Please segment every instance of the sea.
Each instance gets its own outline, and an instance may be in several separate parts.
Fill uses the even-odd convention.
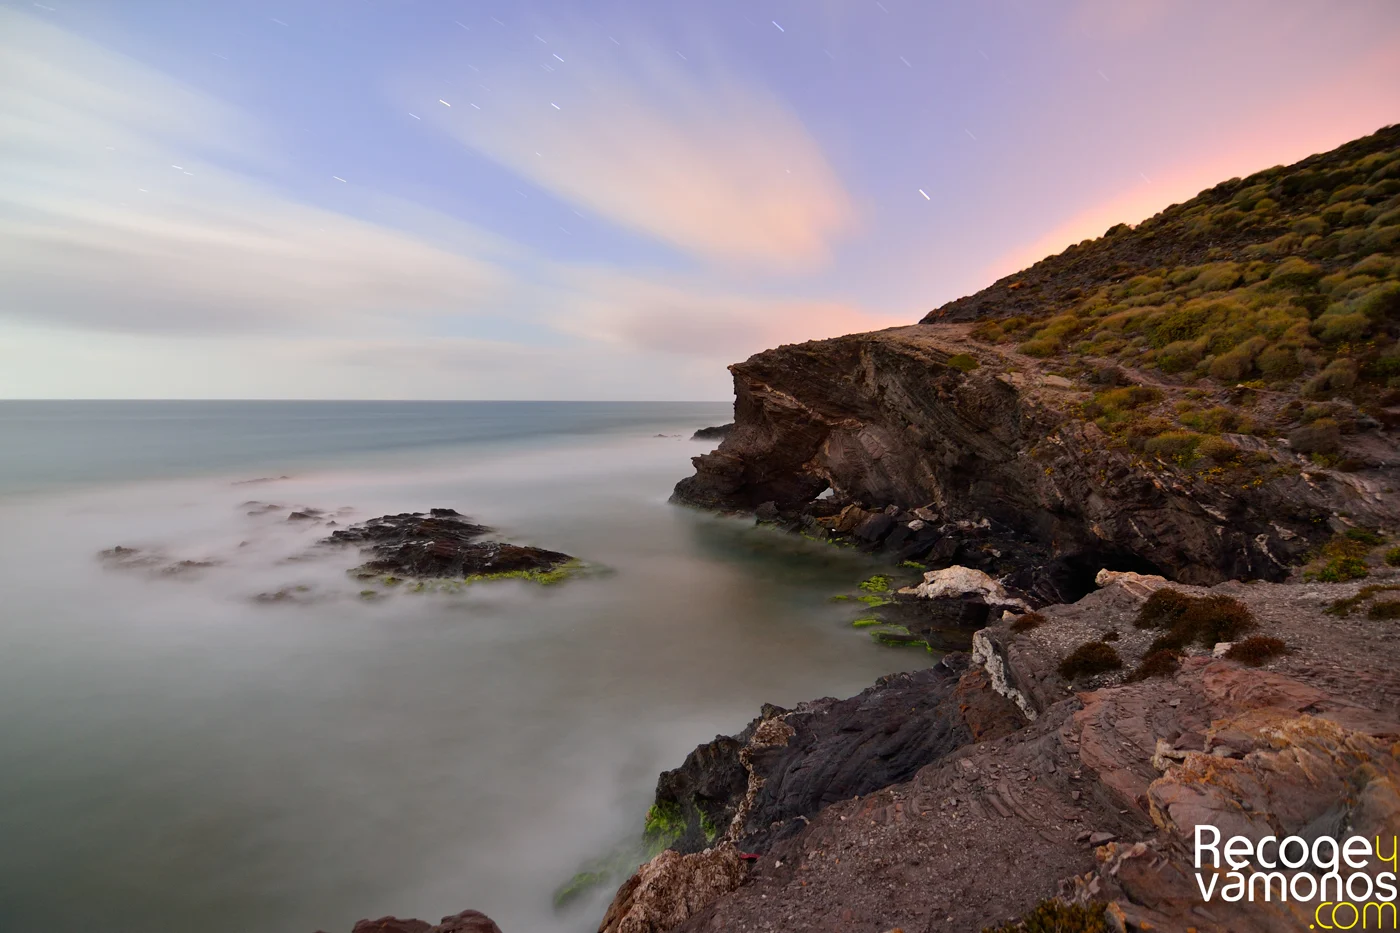
[[[714,443],[690,439],[697,428],[731,420],[730,405],[706,403],[82,401],[0,401],[0,930],[9,933],[347,933],[358,919],[393,915],[431,920],[471,907],[492,915],[505,933],[592,933],[613,893],[604,889],[556,911],[551,893],[585,863],[639,834],[660,771],[677,766],[695,745],[742,728],[764,704],[855,694],[883,674],[928,665],[928,654],[878,645],[850,624],[861,604],[834,600],[879,568],[859,554],[667,503],[673,486]],[[316,544],[333,530],[376,515],[452,507],[511,540],[575,554],[595,572],[550,587],[509,579],[442,593],[394,590],[371,600],[348,572],[357,554]],[[114,563],[99,554],[120,545],[138,556]],[[302,509],[319,510],[315,522],[287,518]]]

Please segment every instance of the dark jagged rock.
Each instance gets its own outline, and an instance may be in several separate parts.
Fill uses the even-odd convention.
[[[482,539],[491,532],[490,528],[471,522],[452,509],[434,509],[429,513],[405,513],[383,516],[333,532],[323,543],[338,545],[356,545],[373,556],[356,570],[363,576],[393,575],[406,577],[456,579],[503,575],[548,574],[557,571],[574,560],[570,555],[538,548]]]
[[[428,922],[416,919],[402,919],[391,916],[387,916],[372,920],[367,919],[357,922],[350,933],[427,933],[432,927]]]
[[[435,925],[416,919],[404,919],[388,916],[372,920],[366,919],[356,923],[350,933],[501,933],[499,927],[486,915],[474,910],[467,910],[460,913],[442,918],[441,922]]]
[[[735,426],[732,422],[724,425],[706,427],[696,430],[690,439],[694,440],[721,440],[727,436]]]
[[[694,750],[680,767],[660,776],[653,813],[665,813],[674,833],[671,847],[682,853],[697,852],[725,836],[743,851],[760,852],[800,829],[803,821],[831,803],[906,780],[922,766],[976,739],[1017,729],[1025,722],[1013,704],[991,692],[987,685],[964,685],[950,667],[940,665],[918,672],[889,675],[857,696],[842,700],[827,698],[799,705],[794,711],[765,705],[761,716],[735,737],[720,736]]]

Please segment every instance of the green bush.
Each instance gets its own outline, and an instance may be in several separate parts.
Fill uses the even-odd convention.
[[[1335,557],[1328,560],[1321,569],[1316,572],[1316,579],[1322,582],[1337,583],[1366,578],[1369,574],[1369,570],[1364,559],[1355,557]]]
[[[960,353],[952,356],[947,361],[949,366],[964,373],[977,369],[980,365],[979,361],[974,357],[966,353]]]
[[[1376,620],[1393,620],[1400,619],[1400,601],[1394,600],[1377,601],[1367,609],[1367,617]]]
[[[1236,263],[1226,262],[1208,265],[1195,279],[1194,284],[1206,291],[1218,291],[1232,288],[1239,283],[1242,277],[1239,267]]]
[[[1393,566],[1400,567],[1400,546],[1389,549],[1385,554],[1385,561],[1388,565]]]
[[[1237,348],[1214,358],[1209,365],[1208,372],[1210,376],[1218,381],[1229,383],[1237,382],[1252,371],[1254,367],[1254,355],[1241,348]]]
[[[1223,406],[1215,406],[1202,412],[1188,412],[1181,415],[1179,420],[1185,425],[1197,431],[1204,433],[1215,434],[1234,431],[1239,426],[1239,415],[1231,409]]]
[[[1387,281],[1372,288],[1357,298],[1356,307],[1357,312],[1364,315],[1369,321],[1378,322],[1400,319],[1400,282]]]
[[[1168,431],[1146,441],[1144,445],[1144,452],[1149,455],[1174,462],[1180,465],[1188,465],[1195,460],[1197,446],[1201,439],[1200,435],[1185,431]]]
[[[1338,344],[1360,340],[1371,328],[1371,320],[1365,313],[1359,312],[1326,314],[1318,318],[1314,325],[1319,339],[1325,344]]]
[[[1295,347],[1274,345],[1269,347],[1259,354],[1254,364],[1266,378],[1275,381],[1285,381],[1295,378],[1305,370],[1297,355]]]
[[[1325,610],[1326,614],[1342,617],[1347,617],[1369,599],[1379,593],[1386,592],[1400,591],[1400,585],[1368,585],[1363,587],[1353,596],[1339,599],[1330,604]]]
[[[1198,454],[1214,463],[1222,465],[1237,462],[1240,457],[1240,450],[1228,441],[1218,437],[1208,437],[1203,439],[1196,449]]]
[[[1044,339],[1036,338],[1021,343],[1018,348],[1025,355],[1038,358],[1047,358],[1055,355],[1060,352],[1061,347],[1058,341],[1051,339]]]
[[[1304,454],[1336,454],[1341,448],[1341,434],[1339,424],[1333,418],[1320,418],[1291,432],[1288,438],[1290,446],[1294,451]]]
[[[1272,285],[1287,287],[1306,287],[1316,282],[1322,275],[1321,267],[1295,256],[1285,260],[1275,267],[1268,280]]]
[[[1347,529],[1342,536],[1348,540],[1369,547],[1374,547],[1385,543],[1385,537],[1377,532],[1369,529],[1357,527]]]
[[[1157,367],[1164,373],[1173,374],[1182,372],[1192,369],[1201,359],[1203,355],[1203,348],[1199,347],[1195,341],[1177,341],[1168,345],[1159,352],[1156,358]]]

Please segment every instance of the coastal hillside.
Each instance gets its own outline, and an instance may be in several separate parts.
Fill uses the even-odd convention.
[[[696,474],[677,485],[675,500],[705,508],[750,512],[809,535],[879,550],[931,567],[964,564],[1001,577],[1040,602],[1072,601],[1090,590],[1091,575],[1104,567],[1153,573],[1205,586],[1229,579],[1286,579],[1300,564],[1326,579],[1357,578],[1377,556],[1338,540],[1397,522],[1400,451],[1393,431],[1400,421],[1400,129],[1391,127],[1300,163],[1223,183],[1132,228],[1123,225],[929,314],[919,325],[771,349],[733,366],[736,425],[716,451],[695,459]]]
[[[1110,361],[1138,367],[1174,381],[1234,385],[1242,382],[1298,394],[1303,401],[1342,396],[1365,407],[1387,408],[1400,388],[1400,261],[1400,126],[1392,126],[1326,153],[1222,183],[1133,227],[1123,224],[929,313],[921,323],[981,321],[973,337],[994,344],[1013,344],[1028,356],[1083,365]],[[1181,424],[1188,430],[1202,427],[1189,419]]]

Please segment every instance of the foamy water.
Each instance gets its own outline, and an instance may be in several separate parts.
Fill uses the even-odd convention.
[[[659,771],[676,765],[694,744],[742,727],[762,703],[855,693],[882,673],[927,664],[927,656],[877,646],[848,625],[854,610],[827,600],[872,570],[856,555],[667,505],[670,488],[707,444],[687,440],[694,428],[726,419],[724,406],[598,406],[582,409],[280,407],[104,409],[1,405],[0,416],[0,672],[0,928],[188,933],[347,931],[356,919],[390,913],[432,919],[471,906],[491,914],[507,933],[594,930],[607,892],[561,916],[551,909],[550,891],[582,862],[639,828]],[[514,581],[476,586],[458,594],[394,592],[371,603],[346,573],[356,555],[313,546],[329,528],[286,521],[288,509],[323,508],[342,524],[384,513],[449,506],[497,528],[506,539],[565,551],[612,572],[545,589]],[[104,566],[96,552],[118,544],[213,566],[178,574]],[[305,602],[258,603],[255,595],[297,585]],[[258,515],[252,499],[280,507]]]

